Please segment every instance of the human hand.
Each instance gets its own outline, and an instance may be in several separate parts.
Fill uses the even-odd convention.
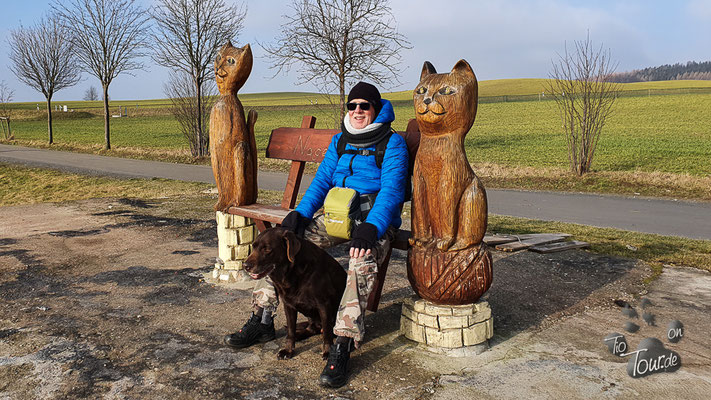
[[[355,228],[353,232],[353,237],[351,242],[350,255],[351,258],[360,258],[371,254],[371,250],[377,241],[377,229],[373,224],[367,223],[362,223]]]
[[[350,257],[353,258],[361,258],[367,255],[371,255],[371,249],[368,249],[352,247],[350,249]]]

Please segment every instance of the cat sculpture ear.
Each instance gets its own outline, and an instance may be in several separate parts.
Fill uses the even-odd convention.
[[[473,70],[470,65],[466,60],[462,59],[456,63],[451,72],[457,72],[467,74],[473,76],[476,80]]]
[[[249,43],[246,44],[246,45],[242,47],[242,50],[246,50],[245,51],[249,50],[251,53],[251,48]]]
[[[220,48],[219,52],[223,52],[224,50],[228,48],[233,47],[230,41],[229,40]]]
[[[420,78],[421,81],[425,76],[432,74],[436,74],[437,73],[435,68],[429,61],[425,61],[424,65],[423,66]]]

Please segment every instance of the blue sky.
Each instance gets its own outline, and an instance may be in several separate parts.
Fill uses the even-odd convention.
[[[619,63],[618,71],[622,71],[678,62],[711,60],[711,0],[652,1],[632,0],[625,1],[539,0],[391,0],[391,6],[396,17],[399,31],[409,39],[413,48],[403,52],[403,72],[400,85],[387,87],[381,90],[410,90],[416,85],[423,62],[428,59],[441,71],[446,71],[463,57],[471,64],[480,80],[515,78],[546,78],[556,54],[563,51],[565,42],[584,39],[588,30],[594,43],[610,49],[614,60]],[[297,85],[297,71],[271,78],[273,74],[256,43],[273,41],[290,0],[245,0],[248,9],[244,30],[234,44],[252,43],[255,60],[253,71],[241,93],[284,91],[317,91],[312,85]],[[23,25],[31,25],[50,9],[48,0],[2,0],[2,15],[0,19],[0,76],[15,92],[15,101],[44,101],[43,96],[17,80],[8,67],[8,38],[11,30]],[[163,83],[167,77],[167,70],[146,59],[147,71],[136,71],[135,76],[123,75],[114,80],[109,90],[113,99],[140,99],[163,98]],[[96,78],[87,75],[75,87],[62,90],[55,95],[55,101],[80,99],[89,86],[100,87]],[[145,6],[151,5],[153,0],[138,0]]]

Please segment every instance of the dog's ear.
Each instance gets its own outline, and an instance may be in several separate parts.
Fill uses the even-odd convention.
[[[286,243],[287,251],[287,256],[291,264],[293,264],[295,259],[296,254],[300,251],[301,244],[294,232],[287,230],[284,233],[284,239]]]

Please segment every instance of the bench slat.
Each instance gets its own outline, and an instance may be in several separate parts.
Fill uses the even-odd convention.
[[[283,127],[272,130],[266,152],[266,157],[293,161],[312,162],[321,162],[330,143],[333,136],[341,130],[331,129],[296,128],[287,127]],[[415,154],[419,145],[420,136],[416,122],[413,118],[409,123],[406,131],[398,133],[405,138],[411,155]]]
[[[276,224],[280,224],[284,218],[291,210],[282,208],[279,206],[266,205],[255,203],[256,204],[234,207],[230,207],[228,211],[229,214],[239,215],[245,217],[265,221]]]
[[[274,158],[294,161],[317,162],[321,162],[333,136],[339,132],[339,130],[329,129],[316,129],[294,128],[285,127],[287,128],[277,128],[272,131],[266,153],[266,158]]]

